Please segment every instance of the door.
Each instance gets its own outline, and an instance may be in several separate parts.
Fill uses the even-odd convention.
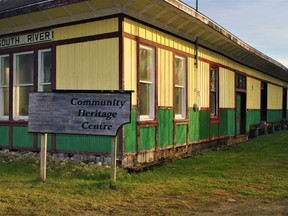
[[[246,132],[246,94],[244,93],[238,93],[237,91],[236,96],[236,134],[245,134]]]

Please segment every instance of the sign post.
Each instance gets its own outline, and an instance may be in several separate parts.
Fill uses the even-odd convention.
[[[47,133],[41,133],[41,151],[40,155],[41,159],[40,170],[40,176],[43,181],[47,180],[46,179],[46,169],[47,153]]]
[[[112,136],[111,161],[111,181],[116,182],[116,167],[117,145],[117,134],[118,130],[123,124],[130,123],[131,119],[131,95],[132,91],[65,91],[56,91],[51,93],[30,93],[29,98],[29,111],[28,132],[41,133],[41,177],[44,181],[46,179],[47,133],[72,134]]]
[[[117,135],[113,137],[112,140],[111,158],[111,182],[115,182],[116,180],[116,176],[117,166],[116,162],[117,152]]]

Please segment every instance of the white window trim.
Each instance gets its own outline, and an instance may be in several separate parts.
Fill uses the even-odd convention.
[[[150,104],[149,105],[150,115],[140,115],[140,121],[150,120],[154,120],[155,118],[155,109],[154,111],[155,105],[155,68],[155,60],[156,62],[155,55],[155,48],[147,46],[141,44],[140,47],[141,48],[146,49],[152,51],[152,56],[153,62],[152,66],[153,70],[152,69],[151,75],[152,79],[151,82],[147,81],[141,81],[139,78],[139,84],[142,83],[146,84],[150,84],[151,86],[151,88],[149,88],[149,95],[150,101],[149,99]]]
[[[30,84],[25,84],[17,85],[16,80],[16,56],[21,55],[30,54],[34,54],[34,52],[32,51],[27,51],[29,52],[14,53],[13,56],[13,78],[14,76],[13,83],[13,119],[16,120],[28,120],[28,116],[23,116],[19,115],[19,87],[23,87],[32,86],[34,85],[34,83]]]
[[[1,76],[0,79],[0,101],[2,104],[2,99],[3,101],[2,97],[3,93],[2,95],[3,92],[2,92],[4,88],[8,88],[8,92],[9,90],[9,84],[7,85],[2,85],[1,82]],[[2,115],[3,110],[3,106],[1,104],[0,108],[0,119],[3,120],[7,120],[9,119],[9,115]],[[9,57],[9,55],[2,55],[0,56],[0,60],[2,59],[1,58]],[[0,61],[0,67],[1,69],[1,63],[2,61]],[[10,98],[9,99],[10,101]]]
[[[45,52],[49,52],[50,51],[51,53],[51,49],[42,49],[44,50],[39,50],[38,53],[38,92],[43,92],[44,90],[44,86],[51,85],[51,82],[47,83],[42,83],[41,80],[42,76],[41,78],[41,66],[42,68],[41,61],[41,53]]]
[[[181,95],[183,103],[182,102],[181,110],[181,114],[175,114],[175,119],[185,119],[186,117],[186,103],[187,105],[186,97],[187,91],[186,80],[187,72],[187,68],[186,64],[187,66],[186,58],[181,56],[175,55],[175,59],[178,58],[184,60],[184,75],[183,73],[184,81],[184,86],[182,85],[176,85],[175,83],[174,88],[182,88],[183,90],[183,94]],[[174,71],[174,75],[175,77],[175,73]],[[174,69],[175,71],[175,68]]]

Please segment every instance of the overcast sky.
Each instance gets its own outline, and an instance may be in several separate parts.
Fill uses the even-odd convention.
[[[254,48],[281,63],[288,68],[288,0],[198,0],[198,11],[211,19],[223,27],[237,37]],[[196,8],[196,0],[181,0],[185,3],[194,8]]]

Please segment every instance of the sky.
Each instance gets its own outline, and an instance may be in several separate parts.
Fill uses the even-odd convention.
[[[237,37],[249,45],[273,59],[279,62],[288,68],[288,0],[198,0],[198,11],[205,15]],[[196,0],[183,0],[181,1],[194,8],[196,8]]]

